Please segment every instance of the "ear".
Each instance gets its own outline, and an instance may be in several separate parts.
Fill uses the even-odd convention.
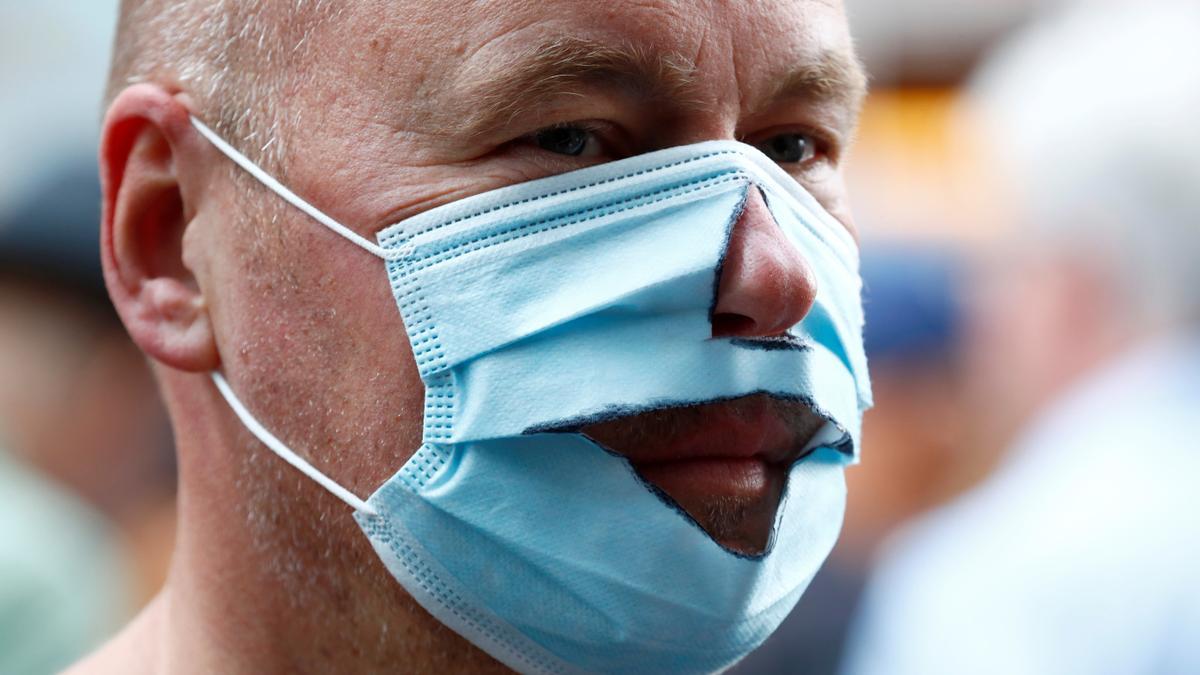
[[[186,103],[155,84],[137,84],[122,91],[109,108],[102,127],[99,157],[103,199],[101,230],[101,253],[106,285],[113,302],[133,341],[152,358],[172,368],[193,372],[215,370],[220,362],[205,300],[185,256],[185,234],[194,220],[202,194],[191,194],[181,186],[205,182],[182,180],[181,171],[195,172],[210,156],[191,124]]]

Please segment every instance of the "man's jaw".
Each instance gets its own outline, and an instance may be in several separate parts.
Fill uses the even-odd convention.
[[[779,399],[766,394],[754,394],[730,400],[655,410],[583,426],[577,430],[615,453],[625,456],[641,477],[673,500],[721,546],[749,556],[766,552],[791,465],[801,457],[826,421],[803,402]]]

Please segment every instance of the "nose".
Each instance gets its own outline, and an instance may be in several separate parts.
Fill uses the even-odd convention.
[[[770,213],[760,191],[751,187],[742,212],[734,226],[720,275],[716,299],[711,320],[713,337],[770,337],[779,335],[802,320],[811,309],[817,290],[815,277],[806,259],[786,237]]]

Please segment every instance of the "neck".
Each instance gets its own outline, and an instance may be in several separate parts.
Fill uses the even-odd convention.
[[[155,601],[106,651],[115,650],[122,667],[113,671],[181,674],[200,673],[323,672],[508,672],[499,664],[435,620],[417,604],[387,572],[345,505],[262,447],[240,427],[205,377],[170,373],[166,378],[187,380],[188,387],[164,381],[168,406],[175,424],[180,464],[180,487],[176,546],[166,586]],[[144,658],[146,645],[158,645],[158,659]]]

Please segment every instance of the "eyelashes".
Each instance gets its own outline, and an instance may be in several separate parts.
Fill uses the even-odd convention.
[[[594,128],[586,124],[580,123],[564,123],[541,129],[530,135],[529,142],[540,149],[551,153],[574,157],[594,157],[600,155],[603,150],[601,146],[602,142]]]
[[[579,120],[562,122],[540,128],[517,138],[511,144],[549,159],[560,161],[587,160],[589,164],[618,159],[665,147],[661,144],[635,142],[614,123],[598,120]],[[834,162],[836,147],[827,137],[807,128],[778,128],[765,134],[739,136],[738,140],[754,146],[786,170],[793,173],[805,172]]]

